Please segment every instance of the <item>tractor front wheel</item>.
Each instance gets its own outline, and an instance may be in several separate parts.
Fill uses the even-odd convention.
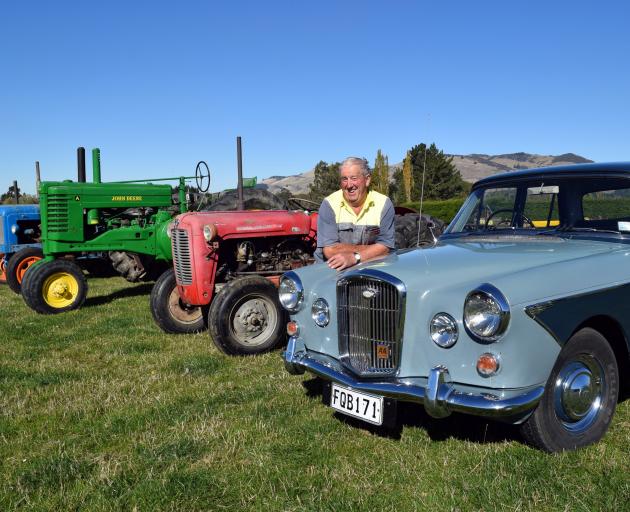
[[[256,355],[270,350],[286,340],[286,330],[287,314],[279,303],[277,290],[272,282],[260,276],[240,277],[225,284],[213,299],[209,310],[208,328],[215,344],[220,350],[229,355]]]
[[[15,253],[10,257],[6,266],[6,273],[7,283],[10,289],[17,294],[21,294],[21,286],[27,269],[34,263],[42,259],[43,254],[40,248],[29,247],[21,250]]]
[[[81,268],[72,261],[61,259],[48,262],[42,262],[31,269],[25,275],[22,284],[22,296],[27,305],[32,309],[41,314],[55,314],[80,308],[84,302],[87,294],[87,282]]]
[[[183,303],[178,292],[174,270],[170,269],[163,273],[157,280],[152,289],[150,299],[151,312],[155,321],[162,330],[168,333],[179,334],[195,333],[206,329],[206,321],[207,307],[193,306]]]

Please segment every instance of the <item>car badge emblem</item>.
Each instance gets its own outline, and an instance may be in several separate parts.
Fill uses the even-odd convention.
[[[373,289],[368,288],[368,289],[363,290],[362,295],[365,299],[371,299],[377,295],[377,291]]]

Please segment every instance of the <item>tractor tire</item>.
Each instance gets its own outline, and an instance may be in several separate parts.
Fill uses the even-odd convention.
[[[51,262],[42,262],[36,265],[25,274],[22,284],[22,296],[26,304],[37,313],[44,314],[56,314],[80,308],[85,301],[87,293],[87,281],[80,267],[74,262],[63,259],[58,259]]]
[[[14,293],[19,294],[21,293],[21,286],[25,273],[30,266],[44,257],[41,249],[32,247],[27,247],[15,253],[10,257],[6,267],[6,273],[7,283],[9,287]]]
[[[288,209],[286,202],[270,192],[264,189],[247,188],[243,190],[244,202],[244,210],[284,210]],[[225,194],[205,209],[207,211],[234,211],[238,210],[238,195],[237,191],[232,191]]]
[[[260,276],[246,276],[226,283],[213,299],[208,316],[208,329],[216,346],[224,353],[230,355],[255,355],[269,351],[286,341],[286,331],[287,313],[279,303],[277,290],[272,282]]]
[[[433,245],[434,241],[441,235],[445,228],[445,224],[439,219],[426,215],[420,215],[417,213],[405,213],[407,214],[395,216],[395,239],[396,249],[401,249]]]
[[[113,268],[124,278],[130,282],[143,282],[156,280],[169,266],[166,262],[156,261],[153,257],[120,251],[110,251],[109,255]]]
[[[152,289],[150,299],[150,307],[154,320],[163,331],[172,334],[183,334],[196,333],[207,329],[208,306],[193,306],[183,303],[178,292],[174,270],[170,269],[163,273],[157,280]]]

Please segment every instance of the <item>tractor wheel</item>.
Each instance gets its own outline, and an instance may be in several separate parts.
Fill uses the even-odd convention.
[[[150,302],[151,311],[155,321],[162,330],[168,333],[177,334],[195,333],[207,329],[207,307],[193,306],[183,303],[178,292],[174,271],[170,269],[165,272],[157,279],[151,291]]]
[[[4,254],[0,254],[0,283],[6,284],[6,260],[4,256],[6,256]]]
[[[6,267],[7,284],[11,290],[17,294],[21,294],[21,285],[25,274],[28,268],[34,263],[42,259],[43,255],[42,250],[38,248],[30,247],[29,248],[25,248],[15,253],[10,257]]]
[[[87,292],[87,284],[84,274],[78,265],[71,261],[62,259],[58,259],[50,262],[42,262],[34,267],[26,274],[22,283],[22,296],[27,305],[40,314],[55,314],[80,308],[85,300]]]
[[[416,213],[405,213],[407,214],[395,216],[395,241],[397,249],[420,247],[434,244],[434,239],[440,236],[445,228],[444,223],[439,219],[426,215],[420,215]]]
[[[287,314],[279,303],[277,290],[272,282],[260,276],[249,276],[236,279],[225,284],[213,299],[209,310],[208,328],[215,344],[220,350],[229,355],[254,355],[269,351],[286,340],[286,330]]]
[[[263,189],[256,189],[248,188],[243,190],[244,206],[244,210],[287,210],[287,203],[274,194]],[[223,195],[206,209],[208,211],[233,211],[238,210],[238,195],[236,191],[232,191]]]

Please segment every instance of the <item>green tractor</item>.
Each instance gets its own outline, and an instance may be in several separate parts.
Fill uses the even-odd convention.
[[[185,180],[195,179],[199,192],[206,192],[210,184],[210,174],[207,164],[199,161],[194,176],[101,183],[100,150],[92,150],[93,182],[85,182],[85,151],[78,148],[78,181],[42,182],[39,186],[41,218],[41,234],[43,259],[32,265],[24,275],[21,290],[24,302],[35,311],[42,314],[54,314],[80,308],[87,296],[87,283],[84,273],[76,260],[91,255],[108,254],[115,269],[130,281],[156,279],[162,271],[170,268],[172,259],[171,246],[167,228],[175,215],[188,211]],[[177,200],[170,185],[156,185],[147,181],[168,181],[179,180]]]

